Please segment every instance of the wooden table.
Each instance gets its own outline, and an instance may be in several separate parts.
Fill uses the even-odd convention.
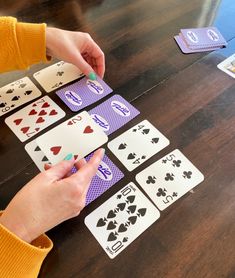
[[[112,139],[143,119],[147,119],[165,134],[171,142],[169,146],[132,172],[128,172],[107,149],[107,154],[111,159],[125,174],[125,178],[84,209],[79,217],[68,221],[55,228],[48,233],[55,245],[42,266],[40,277],[164,277],[235,277],[235,80],[217,69],[216,65],[235,50],[235,26],[234,22],[235,2],[231,0],[196,0],[192,1],[180,0],[139,0],[49,1],[20,0],[16,1],[0,1],[0,15],[12,15],[23,21],[30,22],[46,22],[50,25],[65,29],[89,32],[106,53],[106,70],[105,81],[114,89],[114,93],[120,94],[133,104],[142,114],[109,137]],[[130,181],[134,181],[137,173],[175,148],[179,148],[205,175],[205,181],[194,189],[194,193],[187,194],[161,213],[161,217],[124,251],[111,261],[84,224],[83,218]],[[4,209],[15,193],[39,171],[24,150],[24,146],[4,123],[4,117],[0,117],[1,136],[0,143],[0,209]],[[224,51],[186,55],[182,54],[173,39],[181,28],[209,26],[216,25],[229,42],[229,47]],[[0,76],[0,87],[25,75],[30,76],[46,65],[35,65],[28,71],[7,73]],[[66,118],[71,117],[72,112],[51,92],[50,96],[67,112]]]

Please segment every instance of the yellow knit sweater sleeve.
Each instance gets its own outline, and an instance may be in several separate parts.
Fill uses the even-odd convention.
[[[46,235],[42,235],[36,239],[30,244],[26,243],[8,230],[0,224],[0,277],[9,278],[30,278],[37,277],[41,266],[44,259],[53,247],[53,243]],[[0,214],[1,217],[1,211]]]
[[[46,53],[46,24],[43,23],[41,24],[23,23],[17,22],[17,19],[12,17],[0,17],[0,72],[8,71],[18,69],[27,69],[30,65],[41,62],[47,62],[48,60]]]

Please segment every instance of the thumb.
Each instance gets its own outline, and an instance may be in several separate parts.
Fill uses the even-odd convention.
[[[50,167],[50,169],[46,170],[47,174],[54,180],[59,180],[65,177],[72,169],[74,165],[74,159],[70,160],[64,160],[60,162],[55,165]]]
[[[76,59],[74,62],[75,65],[88,77],[89,77],[89,74],[94,72],[94,70],[86,61],[79,52],[78,54],[77,52]]]

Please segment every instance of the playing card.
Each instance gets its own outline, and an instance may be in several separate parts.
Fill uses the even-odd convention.
[[[161,216],[157,209],[144,195],[136,186],[135,184],[131,182],[104,203],[85,218],[85,223],[88,228],[107,254],[112,259],[115,257],[121,252],[132,242],[139,236]]]
[[[206,48],[196,49],[192,49],[188,48],[188,47],[183,39],[179,36],[174,36],[174,38],[180,48],[182,52],[186,54],[190,53],[205,52],[211,51],[214,50],[221,48],[220,47],[216,48],[215,46],[212,50],[212,48]]]
[[[201,28],[181,29],[180,32],[180,36],[185,42],[188,48],[192,49],[197,49],[213,47],[222,47],[227,45],[227,43],[225,39],[224,39],[222,35],[216,27],[204,27],[206,28]]]
[[[234,78],[235,78],[235,54],[232,55],[216,66],[218,67],[218,68],[230,76]]]
[[[108,143],[108,147],[114,154],[123,164],[129,171],[131,171],[140,165],[162,149],[169,145],[169,140],[148,121],[144,120],[135,126],[131,128],[110,142]]]
[[[25,77],[21,79],[11,83],[1,88],[0,89],[0,116],[5,114],[22,105],[40,96],[41,95],[41,91],[36,87],[28,77]]]
[[[83,73],[75,66],[69,63],[62,61],[59,62],[43,69],[35,73],[34,74],[33,76],[45,90],[46,92],[50,92],[66,84],[83,76]]]
[[[97,80],[91,80],[86,77],[85,77],[78,81],[68,86],[57,91],[56,93],[61,99],[72,111],[76,112],[99,100],[112,92],[112,90],[102,79],[97,76]]]
[[[151,165],[135,176],[137,181],[160,210],[163,210],[169,206],[193,188],[204,180],[204,175],[177,149]]]
[[[36,142],[36,140],[34,140],[25,145],[25,150],[26,150],[28,154],[36,165],[41,172],[45,170],[44,167],[45,164],[51,164],[51,163],[42,151],[38,146]]]
[[[105,155],[104,156],[98,168],[98,170],[96,174],[93,178],[92,180],[86,196],[86,204],[84,205],[87,205],[104,193],[107,190],[115,184],[124,177],[124,175],[110,159]],[[85,158],[88,162],[93,155],[93,154],[91,154]],[[77,171],[74,166],[73,173]]]
[[[54,123],[65,116],[65,112],[51,99],[47,96],[45,96],[31,104],[5,119],[5,122],[18,138],[23,142],[32,137],[50,125]]]
[[[102,145],[107,142],[108,138],[106,134],[102,130],[92,119],[89,114],[85,111],[81,112],[83,113],[78,114],[70,119],[57,126],[51,130],[37,138],[36,141],[37,144],[51,162],[53,165],[58,162],[64,159],[67,155],[71,153],[75,155],[77,159],[80,159],[87,155]]]
[[[118,95],[114,95],[106,101],[97,106],[93,109],[87,112],[91,115],[91,116],[94,121],[98,124],[107,135],[109,135],[124,125],[132,119],[136,117],[140,112],[123,98],[122,97]]]

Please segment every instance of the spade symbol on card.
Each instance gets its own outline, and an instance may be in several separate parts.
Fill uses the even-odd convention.
[[[42,159],[43,162],[48,161],[48,159],[45,155]]]
[[[155,137],[157,138],[152,138],[151,143],[155,144],[158,143],[159,139],[160,138]]]
[[[132,225],[134,225],[137,219],[137,216],[130,216],[128,219]]]
[[[132,196],[128,196],[127,199],[127,203],[133,203],[135,199],[135,195],[130,195]]]
[[[174,179],[174,174],[170,173],[166,173],[166,175],[165,180],[168,181],[173,181]]]
[[[23,94],[26,95],[30,95],[32,92],[32,90],[28,90]]]
[[[190,171],[184,171],[183,173],[183,177],[189,179],[191,179],[192,172]]]
[[[182,160],[173,160],[172,165],[175,167],[180,167],[181,161]]]
[[[122,150],[126,148],[127,146],[127,144],[123,143],[121,143],[118,148],[120,150]]]
[[[138,130],[136,128],[132,130],[132,132],[136,132]]]
[[[125,209],[126,203],[120,203],[116,206],[121,210],[119,211],[123,211]]]
[[[142,132],[142,134],[148,134],[150,130],[151,129],[143,129]]]
[[[129,160],[134,159],[136,156],[136,154],[134,153],[130,153],[127,158]]]
[[[124,237],[122,241],[125,242],[129,241],[128,240],[128,237]]]
[[[111,232],[109,235],[107,240],[110,241],[115,241],[117,239],[117,235],[119,235],[115,232],[116,233]]]
[[[16,106],[14,104],[10,106],[12,107],[12,108]]]
[[[101,218],[100,218],[97,223],[96,225],[97,227],[101,227],[106,225],[106,221],[108,221],[104,218],[105,219]]]
[[[107,218],[114,218],[116,215],[113,210],[110,210],[107,216]]]
[[[15,119],[14,122],[16,125],[19,125],[22,121],[24,119],[20,118],[22,119]]]
[[[128,209],[127,212],[130,213],[134,213],[136,209],[136,205],[131,205],[133,206],[130,206],[126,209]]]
[[[140,216],[138,215],[142,216],[143,217],[146,213],[147,209],[146,208],[142,208],[138,210],[138,213],[140,213],[136,215]]]
[[[115,221],[110,221],[107,227],[107,230],[111,230],[116,228],[117,222]]]
[[[51,147],[50,149],[53,154],[53,155],[57,155],[60,151],[61,150],[61,146],[53,146],[55,147]]]
[[[9,94],[13,93],[14,89],[8,89],[6,92],[6,94]]]
[[[4,103],[0,103],[0,108],[4,108],[7,104],[6,102]]]
[[[126,226],[122,223],[122,225],[121,223],[118,229],[118,231],[119,233],[127,231],[127,230]]]
[[[121,199],[122,195],[120,193],[118,196],[117,194],[117,199]]]
[[[89,126],[86,126],[83,132],[84,133],[93,133],[93,129]]]
[[[40,147],[38,146],[33,150],[36,151],[41,151]]]
[[[20,96],[15,96],[10,100],[15,101],[16,101],[20,99]]]

